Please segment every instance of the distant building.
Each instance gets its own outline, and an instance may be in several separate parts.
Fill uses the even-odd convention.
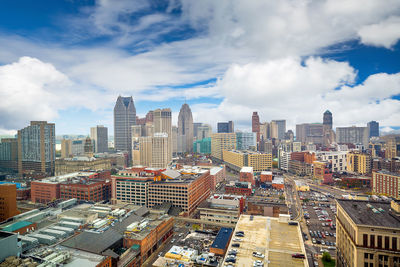
[[[217,127],[217,132],[220,133],[234,133],[234,125],[233,121],[230,121],[226,122],[218,122]]]
[[[237,182],[231,181],[230,183],[225,185],[225,192],[226,194],[243,195],[248,196],[252,195],[252,187],[251,183],[247,182]]]
[[[286,120],[273,120],[270,125],[271,125],[271,138],[274,138],[282,140],[285,139],[286,127]]]
[[[214,222],[229,223],[235,225],[240,215],[244,211],[245,205],[245,198],[241,195],[226,195],[217,194],[213,195],[205,201],[202,202],[197,209],[200,213],[200,219],[202,220]]]
[[[337,252],[336,263],[338,267],[353,266],[399,266],[400,262],[400,238],[399,234],[400,230],[400,208],[399,203],[394,201],[390,204],[386,202],[370,202],[366,201],[337,199],[337,214],[336,219],[337,231],[336,244]]]
[[[239,171],[244,167],[252,167],[255,172],[259,172],[272,169],[272,154],[250,151],[225,150],[223,152],[223,159],[227,166],[234,170]]]
[[[211,154],[211,137],[207,137],[209,138],[206,138],[194,141],[193,146],[193,151],[194,153]]]
[[[239,180],[242,182],[248,182],[255,186],[255,181],[254,177],[253,168],[251,167],[242,167],[239,174]]]
[[[31,121],[31,125],[24,128],[18,131],[18,168],[20,175],[27,173],[41,173],[47,175],[53,175],[55,166],[55,124],[44,121]]]
[[[172,159],[172,155],[173,141],[177,140],[177,137],[175,138],[175,132],[172,131],[172,113],[170,108],[165,108],[163,109],[157,109],[153,111],[153,117],[154,133],[166,133],[168,136],[168,152],[167,150],[168,157],[168,161],[169,163]],[[177,132],[176,132],[177,135],[179,133]],[[177,147],[177,143],[173,143],[176,144]]]
[[[150,136],[144,137],[139,138],[139,142],[140,164],[146,166],[157,168],[166,168],[168,164],[170,159],[169,150],[169,139],[167,133],[155,133],[154,136]]]
[[[225,150],[229,150],[236,149],[236,134],[234,133],[214,133],[216,134],[212,134],[211,141],[211,155],[216,158],[220,160],[224,159],[223,158],[223,151]]]
[[[60,159],[56,159],[55,164],[55,175],[61,175],[76,172],[87,170],[97,171],[100,170],[111,170],[111,158],[97,158],[89,157],[81,156],[83,157],[64,158]]]
[[[212,129],[211,125],[207,124],[201,124],[201,125],[197,127],[196,136],[196,140],[200,140],[202,139],[211,137],[212,133]]]
[[[296,127],[296,141],[303,142],[301,143],[306,143],[323,144],[324,128],[323,124],[319,123],[305,123],[303,124],[297,124]]]
[[[18,139],[16,138],[2,138],[0,144],[0,167],[5,169],[9,169],[14,171],[18,171]]]
[[[254,132],[248,133],[250,132],[236,132],[236,143],[237,141],[236,149],[239,150],[256,150],[257,148],[257,134]]]
[[[369,123],[368,121],[367,127],[369,131],[369,137],[379,137],[380,133],[379,135],[379,123],[375,121],[370,121]]]
[[[253,112],[252,119],[252,132],[255,133],[256,133],[256,141],[259,142],[260,140],[260,121],[259,116],[257,112]]]
[[[12,217],[20,213],[17,208],[17,204],[16,200],[17,198],[17,191],[16,184],[0,184],[0,222]]]
[[[178,117],[178,152],[183,153],[189,153],[193,152],[193,119],[191,110],[188,104],[184,103],[186,104],[183,104],[180,110]]]
[[[335,134],[332,127],[333,127],[333,120],[332,113],[328,110],[326,110],[323,115],[323,144],[326,146],[328,146],[335,141]]]
[[[336,142],[339,144],[348,144],[346,143],[355,144],[362,144],[366,147],[368,146],[369,140],[369,135],[368,128],[366,127],[359,127],[354,126],[350,127],[337,127],[336,130]]]
[[[131,130],[131,126],[136,125],[136,109],[132,97],[124,97],[118,96],[114,109],[114,149],[121,151],[126,151],[130,154],[132,149]]]
[[[92,127],[90,132],[90,136],[94,143],[94,152],[97,153],[101,153],[108,152],[108,129],[102,125],[97,125],[96,127]]]

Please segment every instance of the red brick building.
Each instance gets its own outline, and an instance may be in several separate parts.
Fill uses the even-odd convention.
[[[260,181],[264,183],[267,182],[272,182],[273,177],[273,173],[270,171],[263,171],[262,173],[261,171],[260,177]]]
[[[0,187],[0,221],[2,221],[14,216],[20,213],[18,209],[17,210],[16,195],[17,197],[16,188],[16,184],[1,184]]]
[[[372,177],[372,190],[374,193],[383,194],[396,199],[400,199],[400,174],[386,171],[374,171]]]
[[[60,199],[68,199],[75,198],[78,200],[82,200],[96,202],[107,200],[111,199],[111,180],[104,180],[94,179],[86,180],[83,179],[78,182],[79,183],[71,182],[60,183]]]
[[[225,186],[225,193],[230,194],[239,195],[243,195],[250,196],[252,193],[252,188],[251,183],[245,182],[235,182]]]
[[[253,112],[252,117],[252,132],[256,133],[257,135],[257,142],[261,141],[260,140],[260,121],[259,116],[257,112]]]
[[[255,185],[255,181],[253,171],[253,167],[242,167],[241,171],[240,172],[240,181],[243,182],[248,182],[250,183],[254,186]]]

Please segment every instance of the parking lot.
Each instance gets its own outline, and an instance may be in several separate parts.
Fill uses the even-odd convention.
[[[324,251],[328,251],[334,257],[336,253],[335,249],[336,243],[336,220],[335,222],[336,207],[334,199],[326,196],[317,192],[309,191],[311,192],[299,192],[300,198],[304,200],[302,208],[303,208],[304,219],[306,223],[306,227],[303,231],[306,240],[309,240],[310,245],[312,244],[316,253],[321,253]]]

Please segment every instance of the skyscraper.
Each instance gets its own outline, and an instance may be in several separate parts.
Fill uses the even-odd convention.
[[[260,140],[260,121],[259,116],[257,112],[253,112],[252,119],[252,132],[256,133],[257,137],[257,142],[261,141]]]
[[[90,134],[90,136],[92,140],[94,143],[94,152],[99,153],[107,152],[108,150],[108,129],[102,125],[98,125],[95,127],[91,127]]]
[[[217,125],[217,132],[220,133],[233,133],[234,131],[234,126],[233,121],[229,121],[227,122],[218,122]]]
[[[183,104],[180,110],[178,118],[178,152],[183,152],[181,153],[187,152],[189,153],[193,151],[193,119],[191,110],[188,104],[184,103],[186,104]]]
[[[331,130],[332,129],[333,121],[332,113],[328,110],[326,110],[323,115],[323,122],[324,128]]]
[[[168,137],[168,153],[169,157],[168,161],[172,161],[172,114],[171,109],[167,108],[163,108],[165,109],[158,109],[153,111],[153,115],[154,133],[167,133]]]
[[[47,121],[31,121],[31,125],[24,128],[18,131],[18,170],[21,175],[28,172],[33,172],[42,173],[48,175],[54,175],[55,163],[55,123],[47,123]]]
[[[273,120],[271,123],[271,136],[272,138],[276,138],[282,140],[285,138],[286,128],[286,120]]]
[[[124,97],[118,96],[114,109],[114,146],[116,150],[124,151],[128,151],[129,154],[131,154],[132,145],[131,142],[131,126],[136,125],[136,111],[132,97]]]
[[[165,133],[154,133],[154,136],[139,137],[140,163],[141,165],[156,168],[166,168],[169,162],[170,162],[168,149],[169,143],[168,135]]]
[[[375,121],[372,121],[368,122],[367,126],[369,130],[369,137],[379,137],[379,123]]]
[[[349,143],[354,144],[362,144],[366,147],[368,145],[369,139],[369,135],[368,128],[366,127],[359,127],[354,126],[350,127],[337,127],[336,130],[336,142],[339,144],[345,144]]]
[[[335,141],[335,134],[333,130],[333,120],[332,113],[328,110],[326,110],[323,115],[323,142],[325,146],[329,146],[331,143]]]

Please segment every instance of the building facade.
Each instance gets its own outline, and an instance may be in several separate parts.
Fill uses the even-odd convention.
[[[371,173],[372,163],[372,159],[371,155],[364,153],[363,153],[352,152],[347,154],[347,171],[350,172],[362,174],[366,174]]]
[[[224,150],[223,153],[223,161],[231,168],[239,172],[242,167],[252,167],[255,172],[259,172],[272,169],[272,154],[258,152],[250,151],[225,150]]]
[[[90,130],[90,138],[93,140],[94,144],[94,152],[97,153],[101,153],[108,152],[108,128],[103,126],[104,125],[97,125],[96,127],[92,127]]]
[[[351,127],[337,127],[336,130],[336,142],[339,144],[344,144],[348,143],[353,144],[362,144],[366,147],[368,146],[369,140],[369,134],[368,127],[359,127],[353,126]]]
[[[396,199],[400,199],[400,174],[398,173],[394,173],[386,171],[373,171],[372,176],[372,191],[375,193],[379,194],[383,194]]]
[[[0,168],[9,169],[14,171],[18,171],[18,139],[16,138],[2,138],[0,144]]]
[[[224,159],[223,158],[223,151],[225,150],[229,150],[236,149],[236,134],[234,133],[217,133],[212,135],[211,140],[211,155],[216,158],[220,160]]]
[[[260,140],[260,121],[259,116],[257,112],[253,112],[252,119],[252,132],[255,133],[256,133],[256,141],[259,142]]]
[[[31,121],[31,125],[24,128],[18,131],[18,170],[21,175],[28,173],[40,173],[48,175],[54,175],[55,163],[55,124],[44,121]]]
[[[218,122],[217,125],[217,132],[220,133],[234,133],[234,125],[233,121],[230,121],[226,122]]]
[[[249,133],[250,132],[236,132],[236,143],[237,141],[236,148],[238,150],[256,150],[257,148],[257,136],[260,136],[256,134],[258,133],[253,132]]]
[[[207,137],[199,140],[194,141],[193,146],[193,151],[194,153],[211,154],[211,137]]]
[[[0,184],[0,222],[19,214],[19,212],[17,208],[17,193],[16,184]]]
[[[172,159],[172,155],[173,141],[174,140],[177,149],[177,135],[175,138],[175,133],[177,134],[178,132],[172,132],[172,113],[170,108],[166,108],[164,109],[158,109],[154,110],[153,115],[154,133],[167,133],[168,137],[168,161],[169,163]]]
[[[337,261],[337,266],[341,267],[348,266],[388,266],[400,266],[400,219],[398,205],[394,200],[392,203],[349,200],[337,200],[337,211],[336,222],[337,226],[336,233]]]
[[[379,137],[380,133],[379,135],[379,123],[375,121],[371,121],[367,123],[367,127],[369,131],[369,137]]]
[[[274,138],[282,140],[285,139],[286,127],[286,120],[275,120],[271,121],[271,138]]]
[[[74,158],[56,159],[55,164],[55,175],[61,175],[76,172],[87,170],[97,171],[100,170],[111,170],[111,158],[100,158],[78,157]]]

